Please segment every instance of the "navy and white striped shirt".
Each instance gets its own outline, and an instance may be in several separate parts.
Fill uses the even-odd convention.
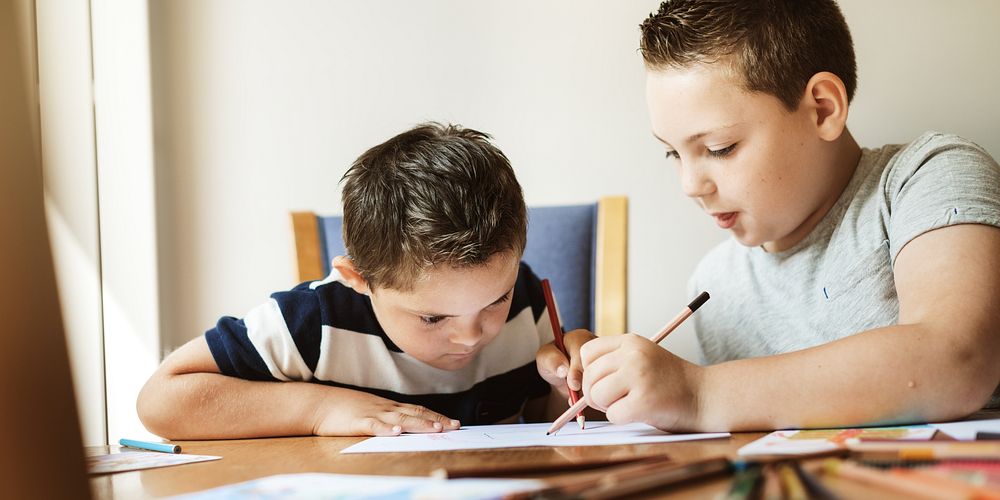
[[[494,423],[518,414],[526,401],[549,394],[549,386],[536,371],[535,355],[539,347],[554,340],[540,281],[526,264],[521,263],[511,298],[510,312],[500,333],[469,365],[454,371],[439,369],[426,364],[405,353],[392,342],[376,319],[369,297],[358,293],[339,281],[335,270],[323,281],[302,283],[289,291],[274,293],[269,301],[253,309],[242,319],[224,317],[205,335],[213,357],[223,374],[250,380],[273,381],[306,381],[363,391],[400,402],[421,405],[468,425]]]

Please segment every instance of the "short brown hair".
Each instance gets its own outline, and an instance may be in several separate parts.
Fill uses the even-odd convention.
[[[526,240],[526,212],[522,191],[507,157],[492,143],[490,135],[460,126],[430,122],[421,124],[368,150],[357,159],[343,177],[343,237],[348,254],[357,270],[368,282],[369,286],[408,290],[425,270],[441,263],[461,267],[485,264],[494,255],[509,251],[518,259],[523,252]]]
[[[683,68],[699,63],[712,63],[729,58],[733,68],[742,79],[747,90],[775,95],[790,111],[797,108],[809,79],[818,72],[827,71],[836,74],[845,84],[849,99],[853,98],[857,83],[856,61],[851,36],[843,15],[834,0],[667,0],[641,24],[640,51],[648,68],[656,70],[677,67]]]

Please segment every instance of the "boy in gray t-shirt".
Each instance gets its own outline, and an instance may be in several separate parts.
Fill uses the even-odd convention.
[[[713,297],[693,318],[708,366],[690,364],[639,336],[623,335],[592,340],[588,331],[567,334],[571,362],[546,345],[537,353],[539,371],[554,384],[562,373],[571,388],[581,387],[588,402],[616,423],[640,421],[668,430],[750,430],[949,420],[966,416],[985,405],[1000,381],[1000,166],[981,148],[956,136],[928,133],[907,145],[862,150],[847,129],[848,107],[856,86],[856,67],[850,33],[834,0],[709,1],[668,0],[642,24],[641,49],[647,68],[647,100],[654,134],[665,147],[668,162],[677,169],[685,192],[734,237],[708,253],[691,279],[691,294],[707,289]]]

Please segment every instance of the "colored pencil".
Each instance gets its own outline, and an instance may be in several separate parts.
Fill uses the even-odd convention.
[[[181,453],[181,446],[167,443],[160,443],[136,440],[122,438],[118,441],[120,446],[128,447],[167,453]]]
[[[707,301],[711,297],[707,292],[703,292],[687,306],[669,323],[660,330],[650,341],[657,344],[665,338]],[[553,423],[546,433],[548,435],[556,433],[578,413],[588,406],[585,399],[580,399],[577,403],[573,405],[557,419]]]
[[[786,462],[777,464],[778,473],[782,482],[786,496],[790,500],[807,500],[808,496],[806,489],[792,464]]]
[[[731,482],[730,487],[724,499],[727,500],[745,500],[751,498],[761,477],[761,466],[740,462],[733,465],[736,471]]]
[[[902,477],[877,469],[863,466],[837,459],[829,459],[824,462],[823,470],[826,474],[863,483],[904,494],[916,498],[961,498],[961,494],[950,488],[932,487],[925,484],[912,482]]]
[[[801,460],[797,458],[792,464],[796,472],[799,476],[805,486],[810,498],[828,500],[835,500],[839,498],[823,485],[816,476],[805,467],[801,467]]]
[[[859,462],[863,465],[905,477],[910,481],[950,485],[956,488],[965,490],[964,498],[973,498],[1000,500],[1000,461],[955,460],[941,461],[867,461]]]
[[[668,458],[660,462],[633,464],[609,468],[604,474],[580,481],[529,491],[521,492],[503,497],[509,500],[540,499],[576,499],[597,500],[622,497],[657,488],[728,472],[731,468],[729,461],[722,456],[683,464],[672,463]]]
[[[554,341],[556,346],[566,358],[568,362],[571,358],[564,344],[563,334],[561,325],[556,308],[553,293],[548,279],[542,279],[541,282],[543,293],[548,311],[551,325],[553,331]],[[576,391],[569,389],[570,405],[576,404],[580,398]],[[579,411],[576,418],[581,430],[585,429],[585,418],[582,411]],[[567,367],[567,390],[568,388],[569,372]]]
[[[632,457],[615,459],[589,460],[578,462],[514,465],[502,465],[490,467],[460,468],[440,468],[430,472],[432,477],[444,479],[495,477],[513,477],[521,475],[536,475],[563,472],[583,471],[627,464],[636,464],[642,462],[661,462],[667,457],[661,456]]]
[[[762,489],[761,496],[762,500],[783,500],[780,478],[775,470],[776,464],[769,463],[762,466]]]
[[[960,480],[941,475],[934,474],[919,468],[901,468],[891,470],[890,473],[915,483],[921,484],[928,488],[949,493],[947,497],[956,498],[963,498],[987,500],[1000,500],[1000,491],[984,488],[964,482]]]
[[[943,441],[908,442],[868,442],[856,440],[848,440],[846,444],[849,450],[854,454],[865,460],[880,459],[913,460],[957,459],[1000,459],[1000,443],[987,441],[973,441],[965,442]]]

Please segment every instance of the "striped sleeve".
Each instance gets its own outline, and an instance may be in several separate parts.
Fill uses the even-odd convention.
[[[321,334],[321,312],[315,292],[300,287],[291,291],[274,293],[268,301],[254,308],[243,318],[224,317],[205,335],[212,355],[223,374],[249,380],[286,381],[304,381],[312,379],[319,353]]]

